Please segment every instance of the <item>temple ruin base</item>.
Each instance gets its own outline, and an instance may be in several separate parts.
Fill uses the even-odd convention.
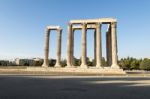
[[[110,67],[98,68],[93,67],[85,68],[78,67],[68,68],[63,67],[65,68],[61,68],[47,67],[43,68],[45,67],[27,67],[27,69],[25,70],[30,71],[40,71],[51,72],[55,72],[59,73],[57,72],[64,73],[70,73],[74,74],[72,73],[78,74],[76,73],[83,74],[114,74],[112,75],[117,74],[126,74],[125,70],[124,72],[123,69],[114,69]]]

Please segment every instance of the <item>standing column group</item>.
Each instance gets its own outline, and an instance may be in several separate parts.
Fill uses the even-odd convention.
[[[60,27],[56,26],[49,26],[46,28],[45,37],[45,43],[44,54],[45,58],[44,56],[44,62],[42,66],[44,67],[48,67],[49,65],[49,45],[50,31],[53,30],[57,30],[58,33],[57,46],[56,61],[55,67],[61,67],[61,41],[62,29]]]
[[[102,23],[100,22],[91,23],[95,26],[94,27],[90,27],[89,28],[88,23],[84,22],[82,23],[77,23],[81,25],[82,35],[82,39],[81,62],[81,68],[85,68],[89,67],[87,65],[87,29],[91,28],[95,30],[94,33],[94,56],[95,64],[96,68],[102,68],[102,36],[101,29]],[[118,56],[117,55],[117,35],[116,31],[117,23],[115,22],[111,22],[109,25],[108,32],[107,30],[106,37],[106,43],[107,51],[106,49],[107,58],[107,62],[110,67],[111,64],[111,68],[118,69],[119,67],[117,63]],[[42,66],[44,67],[48,67],[49,65],[49,45],[50,31],[53,30],[57,30],[58,33],[57,46],[56,62],[55,67],[61,67],[61,42],[62,30],[60,27],[54,26],[48,26],[45,33],[45,44],[44,53],[45,57],[44,58],[44,62]],[[73,23],[69,23],[68,25],[68,29],[67,46],[67,67],[73,67],[73,63],[74,57],[73,55],[74,51],[74,32]],[[80,28],[79,26],[78,28]]]
[[[98,23],[98,22],[94,25],[96,26],[94,36],[94,54],[95,52],[94,56],[96,61],[95,62],[97,68],[101,68],[102,66],[102,51],[101,36],[101,23]],[[67,47],[67,67],[72,67],[73,65],[73,57],[74,41],[74,31],[72,27],[73,27],[72,24],[69,23],[68,28],[68,32]],[[81,66],[79,67],[83,68],[87,68],[87,23],[83,23],[81,24],[82,38],[82,44],[81,49],[82,47],[81,54]]]

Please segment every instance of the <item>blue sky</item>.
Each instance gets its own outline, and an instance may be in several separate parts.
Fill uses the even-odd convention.
[[[72,19],[82,19],[95,18],[112,17],[117,18],[118,22],[117,34],[118,38],[118,52],[119,58],[124,57],[130,56],[140,58],[146,57],[150,58],[150,48],[149,44],[150,40],[150,12],[149,14],[150,8],[150,0],[0,0],[0,59],[4,59],[18,57],[30,58],[35,57],[43,57],[44,41],[44,30],[47,25],[59,25],[63,28],[62,41],[62,57],[64,58],[66,57],[67,29],[67,23]],[[94,41],[93,36],[93,31],[89,30],[87,34],[87,56],[92,58],[94,54],[93,49],[94,49],[93,44]],[[56,54],[56,50],[57,32],[53,31],[50,37],[50,57],[55,58]],[[81,48],[81,31],[75,31],[75,56],[80,58]],[[105,57],[106,48],[105,47],[105,39],[106,25],[102,25],[102,37],[103,41],[102,42],[103,56]]]

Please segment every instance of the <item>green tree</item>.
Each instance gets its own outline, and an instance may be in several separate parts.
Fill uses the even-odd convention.
[[[131,66],[131,62],[133,61],[133,58],[128,57],[126,58],[122,58],[119,62],[120,67],[126,70],[129,70]]]
[[[104,57],[102,57],[102,66],[107,66],[107,63]]]
[[[80,66],[81,64],[81,60],[76,58],[74,58],[73,65],[76,66]]]
[[[42,66],[43,62],[43,60],[41,61],[35,61],[34,66]]]
[[[50,59],[49,61],[49,65],[52,67],[54,67],[55,63],[56,65],[56,60],[54,59]]]
[[[130,68],[130,69],[134,69],[138,70],[139,69],[140,61],[135,59],[135,60],[132,61],[130,65],[131,65]]]
[[[140,69],[145,70],[150,70],[150,59],[145,58],[140,64]]]
[[[87,65],[89,66],[93,66],[94,65],[93,61],[88,61]]]
[[[67,62],[66,59],[62,60],[61,63],[62,67],[63,67],[67,66]]]

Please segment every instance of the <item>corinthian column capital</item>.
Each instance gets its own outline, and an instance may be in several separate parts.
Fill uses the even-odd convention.
[[[111,24],[111,28],[117,28],[117,22],[112,22]]]

